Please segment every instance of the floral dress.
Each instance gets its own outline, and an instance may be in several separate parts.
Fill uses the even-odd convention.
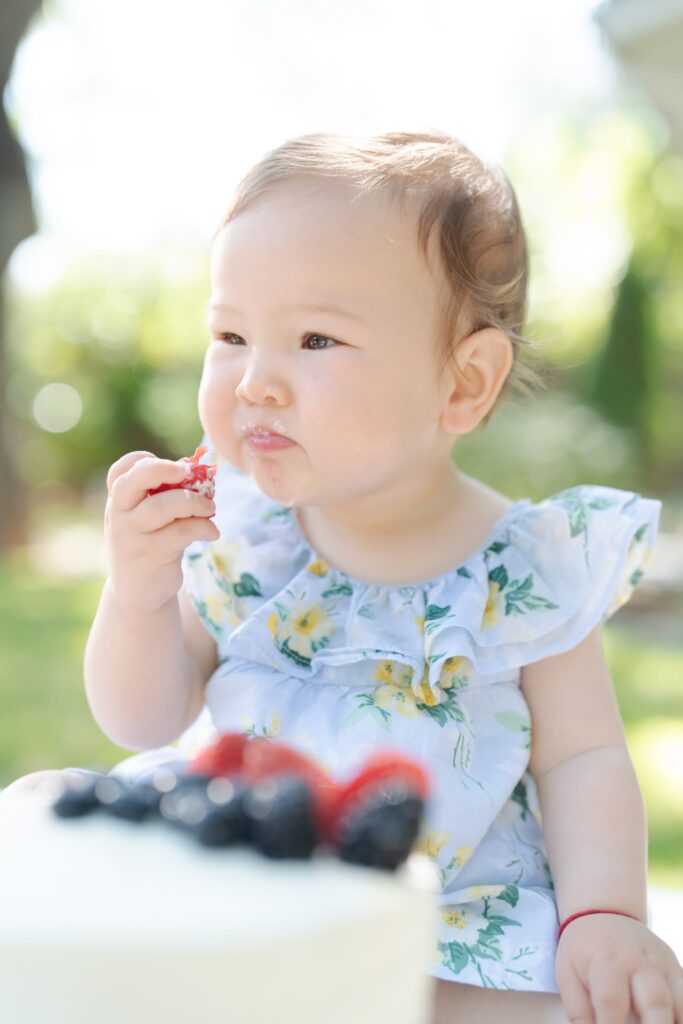
[[[206,708],[179,744],[186,755],[211,738],[214,730],[238,730],[253,736],[276,737],[296,746],[341,780],[353,774],[377,747],[392,746],[427,765],[433,785],[418,846],[432,861],[439,876],[438,937],[430,970],[435,977],[489,987],[558,992],[554,969],[558,921],[534,781],[528,771],[531,717],[519,686],[521,666],[571,649],[629,598],[653,553],[661,503],[626,491],[595,485],[575,486],[536,503],[526,498],[513,503],[483,542],[460,567],[413,585],[378,585],[354,579],[323,561],[305,540],[294,511],[261,494],[252,479],[209,451],[204,461],[218,462],[215,521],[222,535],[217,542],[195,542],[186,549],[183,561],[185,585],[200,619],[217,644],[219,664],[206,687]],[[149,753],[128,760],[144,767]]]

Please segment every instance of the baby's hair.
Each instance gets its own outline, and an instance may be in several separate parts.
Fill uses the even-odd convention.
[[[508,389],[526,393],[545,386],[543,375],[528,359],[538,346],[522,335],[525,322],[529,265],[526,238],[514,189],[501,168],[487,164],[454,137],[438,130],[423,132],[391,132],[369,138],[317,132],[290,139],[268,153],[244,176],[216,234],[259,196],[267,194],[280,184],[305,179],[323,185],[325,178],[354,185],[360,194],[385,194],[402,204],[418,201],[418,246],[429,265],[429,241],[435,229],[438,233],[438,249],[449,288],[436,345],[441,372],[450,362],[458,374],[457,343],[471,332],[490,326],[504,332],[512,343],[514,359],[504,386],[484,421],[490,417]]]

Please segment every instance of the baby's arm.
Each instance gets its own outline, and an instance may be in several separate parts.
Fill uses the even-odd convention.
[[[172,742],[194,719],[202,707],[205,681],[216,666],[215,643],[202,628],[184,592],[178,596],[182,586],[181,558],[184,548],[195,539],[216,540],[220,533],[208,517],[214,505],[196,492],[175,489],[147,497],[147,491],[164,482],[180,482],[186,467],[136,451],[124,457],[110,469],[105,529],[110,568],[86,647],[84,665],[86,691],[93,715],[101,728],[115,742],[130,749],[144,749]]]
[[[647,930],[647,832],[644,805],[627,746],[616,699],[604,654],[599,626],[571,651],[526,666],[522,672],[522,687],[532,715],[532,744],[530,768],[536,780],[542,812],[543,825],[560,920],[578,912],[595,908],[621,911],[635,918],[601,914],[581,917],[566,927],[558,948],[556,971],[563,1003],[570,1018],[591,1020],[597,1006],[601,1013],[611,1006],[612,1017],[605,1013],[604,1020],[625,1021],[630,1003],[641,1016],[653,1007],[683,1002],[683,975],[672,950]]]

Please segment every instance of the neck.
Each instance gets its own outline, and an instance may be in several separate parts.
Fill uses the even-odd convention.
[[[297,511],[300,526],[309,543],[326,561],[352,576],[392,582],[391,576],[398,581],[421,577],[421,567],[439,545],[443,537],[451,534],[454,528],[454,510],[463,502],[461,476],[450,461],[446,467],[422,473],[418,478],[413,474],[389,489],[368,493],[328,506],[300,507]]]

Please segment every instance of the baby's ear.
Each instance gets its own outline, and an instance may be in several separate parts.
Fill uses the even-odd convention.
[[[512,367],[513,357],[512,343],[504,332],[496,328],[488,327],[474,332],[461,340],[458,344],[453,358],[444,372],[445,403],[441,416],[440,423],[445,432],[452,435],[463,435],[473,430],[484,418],[493,405]]]

